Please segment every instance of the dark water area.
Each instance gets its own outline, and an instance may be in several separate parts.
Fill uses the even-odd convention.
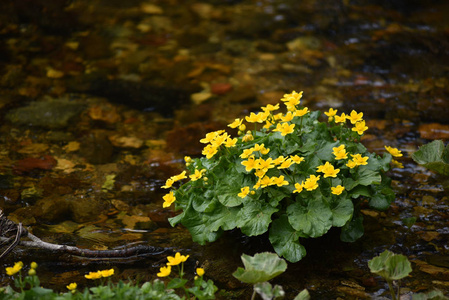
[[[284,287],[289,299],[306,287],[314,299],[367,299],[386,295],[386,283],[369,272],[366,262],[386,249],[406,255],[412,263],[413,273],[400,282],[405,295],[437,288],[449,294],[449,202],[440,177],[413,162],[410,157],[418,147],[435,139],[449,140],[449,3],[445,1],[300,1],[294,0],[228,1],[136,0],[129,1],[79,0],[69,1],[37,0],[0,1],[0,207],[11,220],[22,223],[31,232],[45,241],[97,250],[140,244],[165,248],[165,252],[157,255],[105,260],[83,258],[18,247],[0,263],[1,269],[21,259],[26,265],[37,260],[42,286],[63,290],[68,283],[76,281],[81,286],[89,284],[83,274],[102,268],[115,268],[114,280],[123,279],[153,280],[167,255],[177,251],[192,256],[187,268],[193,271],[197,261],[206,268],[206,276],[227,292],[220,296],[225,299],[246,299],[252,290],[230,275],[241,265],[240,255],[272,250],[263,238],[244,238],[237,232],[226,233],[218,242],[203,246],[193,243],[187,230],[180,227],[172,228],[166,220],[175,213],[162,207],[165,180],[183,170],[183,156],[201,156],[202,145],[198,142],[207,132],[225,128],[231,121],[265,105],[277,103],[284,93],[303,90],[305,104],[312,110],[327,111],[331,106],[342,112],[362,111],[369,127],[362,141],[370,151],[382,153],[386,144],[402,150],[404,168],[392,171],[393,184],[397,197],[391,208],[384,212],[364,209],[365,236],[351,245],[340,241],[338,232],[332,231],[322,238],[304,241],[308,254],[301,262],[288,265],[287,272],[272,281]],[[0,270],[0,285],[11,284],[10,278]],[[402,219],[416,217],[417,221],[410,229]]]

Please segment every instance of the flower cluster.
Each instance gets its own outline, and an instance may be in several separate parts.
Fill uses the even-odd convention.
[[[85,278],[94,280],[95,279],[104,278],[112,276],[114,273],[114,269],[111,269],[107,270],[99,270],[95,272],[89,272],[89,274],[87,274],[86,273]]]
[[[18,261],[20,262],[16,262],[13,267],[7,267],[6,270],[7,275],[11,276],[17,274],[15,273],[21,272],[19,271],[23,268],[23,264],[22,261]]]
[[[342,240],[349,240],[360,237],[361,216],[355,204],[363,197],[370,199],[375,196],[376,201],[369,201],[373,208],[386,209],[394,198],[389,179],[384,173],[391,168],[392,158],[400,153],[389,147],[383,157],[369,152],[360,142],[361,137],[368,128],[361,112],[352,111],[348,114],[340,113],[331,107],[326,113],[327,123],[319,120],[320,113],[311,111],[306,106],[301,106],[302,94],[294,91],[281,98],[284,108],[283,112],[279,103],[262,107],[260,112],[253,112],[242,118],[236,119],[227,126],[238,131],[238,137],[234,138],[227,131],[220,130],[209,133],[199,142],[206,144],[203,150],[204,157],[193,159],[189,157],[185,159],[190,181],[181,183],[178,189],[173,189],[173,183],[187,178],[186,171],[169,178],[163,187],[172,189],[163,198],[165,208],[175,204],[175,208],[183,211],[169,221],[173,224],[182,223],[191,231],[194,240],[201,243],[216,240],[224,230],[239,228],[246,235],[259,235],[270,230],[270,239],[276,251],[291,261],[299,260],[306,252],[292,240],[283,240],[275,235],[280,231],[304,238],[321,236],[333,226],[342,228]],[[249,132],[246,128],[255,128]]]

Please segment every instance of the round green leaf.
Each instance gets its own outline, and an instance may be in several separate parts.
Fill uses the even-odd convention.
[[[243,254],[241,258],[245,268],[238,268],[232,275],[242,282],[253,284],[260,282],[268,281],[284,272],[287,268],[287,264],[284,259],[279,258],[275,253],[263,252],[265,253],[256,253],[253,257],[245,254]]]
[[[299,243],[299,237],[307,237],[306,235],[293,229],[290,224],[286,215],[282,215],[281,217],[273,222],[269,232],[269,239],[274,249],[278,255],[283,257],[291,262],[297,262],[303,258],[307,254],[304,246]]]
[[[319,199],[311,199],[305,206],[298,202],[291,204],[287,209],[288,218],[289,222],[294,229],[303,233],[311,237],[318,237],[323,235],[331,228],[332,224],[332,212],[328,206]]]

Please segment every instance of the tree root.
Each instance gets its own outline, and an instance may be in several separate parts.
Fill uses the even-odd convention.
[[[0,208],[0,247],[7,245],[6,249],[0,254],[0,260],[5,257],[18,245],[27,247],[36,248],[88,258],[104,259],[117,258],[128,258],[136,256],[149,255],[158,255],[167,251],[166,248],[144,245],[138,245],[129,247],[125,246],[119,249],[107,250],[94,250],[84,249],[73,246],[55,244],[46,242],[34,235],[30,233],[23,227],[21,223],[17,224],[5,217],[2,210]],[[27,238],[30,240],[21,240],[21,238]]]

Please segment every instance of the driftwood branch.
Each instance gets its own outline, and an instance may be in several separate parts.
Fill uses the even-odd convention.
[[[46,242],[34,235],[30,233],[23,227],[21,223],[17,224],[6,218],[0,209],[0,247],[7,245],[6,249],[0,254],[0,259],[1,259],[8,255],[17,245],[34,248],[38,248],[55,252],[58,252],[81,257],[101,259],[118,258],[128,258],[136,256],[149,255],[156,255],[164,253],[168,249],[146,245],[137,245],[129,247],[125,246],[119,249],[107,250],[94,250],[84,249],[73,246],[55,244]],[[22,240],[22,238],[26,238],[30,240]]]

